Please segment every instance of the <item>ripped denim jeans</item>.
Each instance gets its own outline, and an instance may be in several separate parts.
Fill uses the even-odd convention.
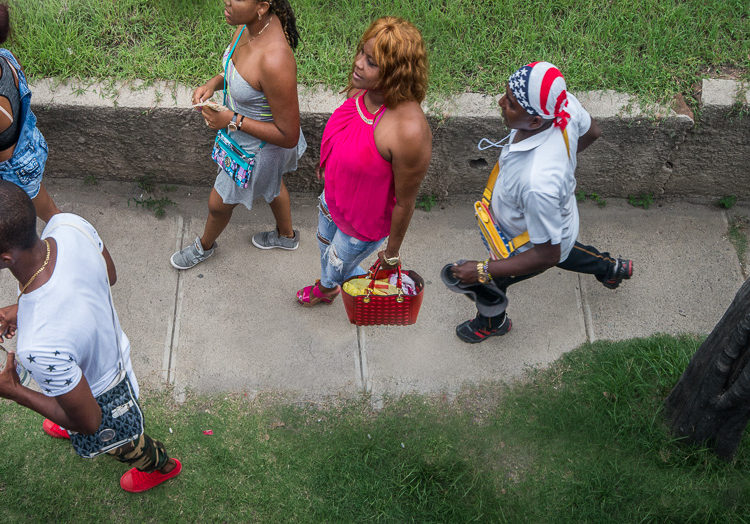
[[[333,288],[341,284],[348,278],[367,273],[359,265],[364,259],[377,250],[385,238],[375,241],[367,242],[348,235],[339,230],[331,217],[325,202],[324,193],[319,196],[319,216],[317,236],[321,257],[321,284],[327,288]]]

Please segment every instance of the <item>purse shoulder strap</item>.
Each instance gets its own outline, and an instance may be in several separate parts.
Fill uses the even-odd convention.
[[[482,195],[482,202],[489,211],[491,208],[491,200],[493,192],[500,170],[500,161],[498,160],[492,170],[489,177],[485,188]],[[515,249],[529,242],[530,238],[527,230],[513,238],[510,242],[513,248]]]
[[[105,274],[107,277],[107,283],[111,313],[119,360],[120,368],[120,373],[125,372],[126,368],[124,362],[121,349],[120,333],[121,329],[116,318],[111,291],[111,286],[103,252],[99,252],[105,267]],[[60,227],[67,226],[75,229],[82,233],[93,244],[98,252],[99,247],[89,232],[88,232],[76,224],[69,222],[63,222],[57,224],[47,232],[48,236],[54,231]]]
[[[233,44],[225,62],[224,66],[223,85],[223,105],[227,105],[227,81],[226,79],[228,72],[229,65],[235,49],[238,43],[240,38],[246,27],[247,26],[243,25],[237,38]],[[261,141],[258,150],[262,149],[266,145],[266,141]]]
[[[492,197],[493,192],[500,170],[499,159],[494,166],[491,172],[487,181],[486,186],[483,192],[482,196],[482,200],[488,204]]]
[[[241,36],[247,26],[243,25],[237,38],[231,48],[224,65],[223,86],[224,99],[223,103],[226,107],[227,95],[227,84],[226,77],[228,73],[229,64],[230,64],[232,56]]]
[[[566,146],[566,150],[568,157],[569,161],[571,156],[570,153],[569,140],[568,138],[567,129],[563,129],[562,132],[564,140]]]

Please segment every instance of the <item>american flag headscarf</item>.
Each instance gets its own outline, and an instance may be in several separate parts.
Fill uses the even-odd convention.
[[[565,110],[568,105],[565,79],[557,68],[549,62],[534,62],[520,68],[508,78],[509,87],[514,96],[524,109],[532,116],[540,116],[544,119],[554,119],[554,125],[564,131],[570,116]]]

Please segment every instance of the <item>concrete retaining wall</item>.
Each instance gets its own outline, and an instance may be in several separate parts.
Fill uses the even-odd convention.
[[[579,93],[580,101],[600,123],[604,136],[580,156],[577,174],[579,188],[607,197],[624,197],[631,194],[650,193],[657,197],[716,197],[730,194],[750,199],[750,114],[750,88],[732,80],[703,80],[701,109],[695,120],[685,107],[684,115],[664,106],[641,108],[631,96],[608,91]],[[216,171],[209,155],[215,133],[206,128],[199,114],[190,108],[190,89],[166,83],[145,84],[59,83],[51,79],[33,83],[33,107],[50,148],[46,177],[82,177],[90,174],[100,179],[133,180],[148,173],[163,183],[212,184]],[[497,140],[506,134],[495,97],[465,93],[447,101],[425,106],[434,134],[432,163],[421,193],[445,197],[456,194],[475,193],[481,189],[499,150],[478,151],[477,143],[483,136]],[[291,191],[318,191],[320,187],[314,173],[323,128],[331,112],[341,103],[343,97],[325,89],[301,87],[299,96],[303,130],[310,146],[297,172],[285,178]]]

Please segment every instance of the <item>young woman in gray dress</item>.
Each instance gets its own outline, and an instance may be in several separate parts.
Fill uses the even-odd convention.
[[[251,242],[260,249],[280,248],[294,251],[299,245],[299,234],[292,226],[289,194],[282,178],[283,173],[296,170],[298,160],[307,146],[301,130],[297,92],[296,63],[293,53],[299,39],[294,14],[287,0],[224,0],[226,23],[238,27],[223,57],[226,70],[195,90],[193,96],[193,104],[209,100],[217,89],[222,91],[226,77],[228,110],[218,112],[203,106],[202,115],[207,125],[214,130],[227,129],[230,136],[248,152],[256,152],[255,165],[248,188],[240,188],[224,170],[220,169],[208,201],[209,212],[203,233],[194,242],[172,255],[171,264],[178,269],[189,269],[214,254],[217,238],[228,224],[235,207],[241,203],[250,210],[255,199],[262,197],[269,203],[276,221],[276,230],[254,234]]]

